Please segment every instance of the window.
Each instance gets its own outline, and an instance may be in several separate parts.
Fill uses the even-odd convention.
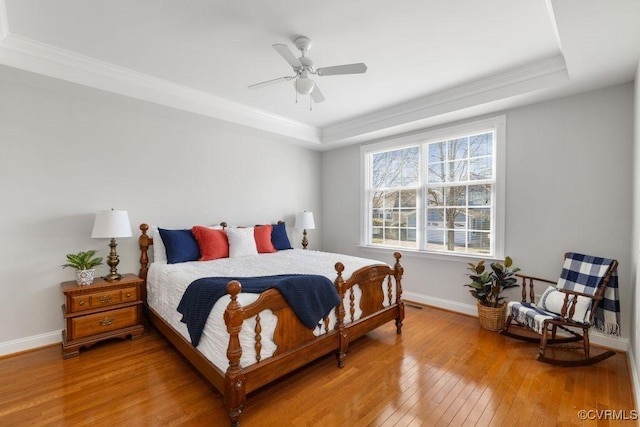
[[[428,252],[502,257],[504,194],[503,162],[504,158],[504,116],[493,119],[411,136],[370,146],[363,147],[365,190],[363,240],[364,245],[409,249]]]

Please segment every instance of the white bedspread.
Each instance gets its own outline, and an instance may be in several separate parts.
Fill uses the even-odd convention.
[[[272,253],[233,258],[227,258],[210,261],[197,261],[178,264],[168,264],[152,263],[149,269],[147,279],[147,304],[184,337],[190,341],[186,325],[180,321],[181,315],[176,309],[188,285],[194,280],[204,277],[246,277],[283,274],[315,274],[322,275],[334,281],[337,276],[334,266],[338,261],[344,264],[343,278],[348,279],[354,271],[362,267],[374,264],[383,264],[379,261],[360,258],[345,255],[298,249],[293,249]],[[224,311],[231,298],[227,295],[215,303],[197,349],[223,371],[227,371],[228,363],[226,352],[229,338],[223,318]],[[260,313],[262,329],[262,359],[270,357],[276,349],[273,336],[277,320],[268,309]],[[240,340],[243,352],[240,364],[246,366],[255,363],[256,355],[254,347],[254,319],[247,319],[243,324]],[[257,294],[240,293],[238,300],[241,305],[247,305],[256,300]],[[361,314],[358,303],[361,291],[355,286],[356,310],[354,320],[358,319]],[[344,306],[347,314],[345,322],[350,322],[348,301]],[[330,330],[335,323],[335,316],[332,310],[330,317]],[[324,332],[318,328],[313,332],[318,335]]]

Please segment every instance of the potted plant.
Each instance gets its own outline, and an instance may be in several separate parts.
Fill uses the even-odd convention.
[[[484,261],[480,261],[476,264],[470,263],[467,269],[473,272],[469,276],[471,283],[464,285],[471,288],[470,293],[477,299],[478,315],[481,325],[486,329],[496,331],[501,330],[504,324],[506,316],[504,298],[501,296],[502,290],[518,286],[516,278],[514,276],[520,269],[512,266],[513,262],[511,258],[507,256],[503,264],[496,262],[490,264],[490,270],[486,269]]]
[[[85,252],[80,252],[76,254],[67,254],[66,257],[68,262],[62,265],[62,268],[70,267],[76,269],[75,275],[77,284],[80,285],[89,285],[93,283],[95,267],[102,264],[102,257],[95,257],[96,251],[94,250],[90,250]]]

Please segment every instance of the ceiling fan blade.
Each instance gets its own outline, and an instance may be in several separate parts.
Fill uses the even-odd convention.
[[[249,89],[255,89],[274,84],[284,81],[289,81],[296,77],[294,76],[283,76],[285,77],[281,77],[254,84],[248,86]]]
[[[321,92],[318,87],[317,82],[310,94],[311,97],[314,103],[320,103],[324,101],[325,99],[324,95]]]
[[[349,64],[319,68],[316,70],[316,74],[322,76],[334,75],[351,74],[356,74],[365,73],[368,67],[363,63],[355,63],[353,64]]]
[[[291,51],[287,45],[281,44],[272,44],[273,48],[290,64],[295,71],[298,71],[298,69],[302,68],[302,65],[296,57]]]

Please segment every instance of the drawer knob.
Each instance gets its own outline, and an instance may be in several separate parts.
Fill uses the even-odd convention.
[[[99,298],[99,301],[102,303],[106,303],[111,301],[112,297],[113,296],[109,295],[107,296],[103,296]]]
[[[131,296],[131,293],[127,293],[126,296],[128,298],[132,297]]]
[[[81,306],[83,306],[85,303],[85,301],[80,301],[79,304]]]
[[[111,325],[114,321],[116,319],[110,318],[106,318],[101,320],[100,319],[99,324],[102,326],[107,326]]]

